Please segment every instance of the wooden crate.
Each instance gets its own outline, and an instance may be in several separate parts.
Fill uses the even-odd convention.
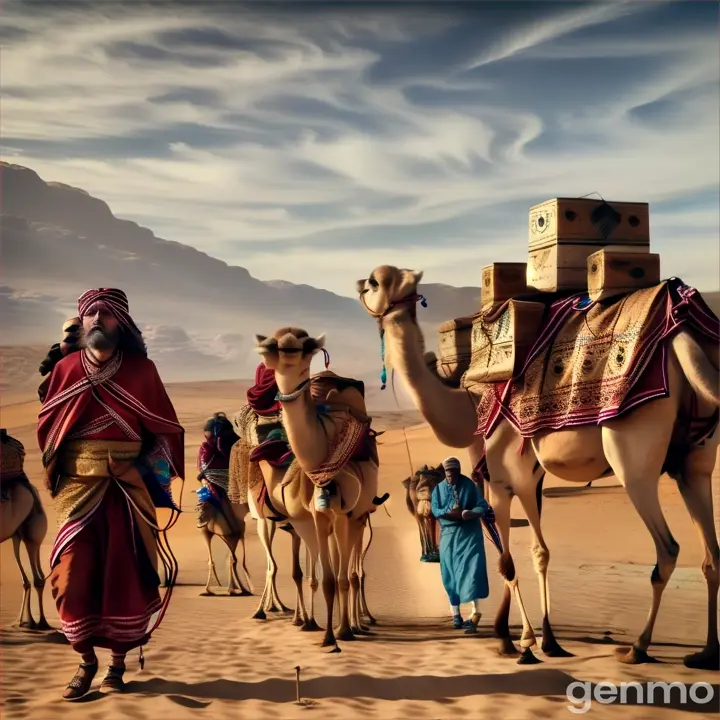
[[[510,379],[519,371],[540,331],[546,307],[544,303],[514,300],[510,300],[501,313],[481,313],[476,317],[472,327],[470,365],[463,379],[463,385],[468,388],[477,383],[497,382]]]
[[[471,339],[473,316],[453,319],[442,324],[439,329],[437,361],[436,366],[437,371],[440,376],[451,383],[459,384],[461,377],[469,366],[471,357]]]
[[[529,253],[527,267],[527,285],[539,291],[549,292],[568,291],[581,291],[587,289],[587,258],[598,250],[611,245],[621,245],[632,251],[650,253],[648,203],[605,203],[596,200],[563,198],[557,198],[535,206],[529,212]],[[606,213],[605,222],[593,213]]]
[[[614,244],[635,245],[641,250],[648,249],[650,244],[649,207],[648,203],[632,203],[596,200],[594,199],[556,198],[531,207],[529,214],[529,250],[547,246],[551,241],[595,244],[599,246]]]
[[[481,303],[482,307],[503,302],[528,292],[527,283],[527,263],[511,262],[504,262],[489,265],[483,268],[482,273]]]
[[[587,260],[587,272],[588,294],[592,300],[596,301],[629,293],[639,289],[651,287],[660,283],[660,255],[653,253],[641,253],[629,251],[624,248],[605,248],[590,255]]]

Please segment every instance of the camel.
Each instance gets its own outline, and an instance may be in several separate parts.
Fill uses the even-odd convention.
[[[210,588],[211,582],[215,580],[216,585],[220,585],[213,559],[211,545],[213,537],[219,537],[225,544],[230,552],[228,569],[229,577],[227,591],[230,596],[247,596],[252,595],[252,586],[246,563],[245,538],[245,518],[250,508],[246,505],[238,505],[225,501],[221,509],[210,502],[201,502],[197,507],[198,527],[206,543],[208,551],[208,577],[203,595],[208,596],[214,595]],[[242,566],[248,587],[244,585],[238,574],[237,567],[238,559],[236,553],[238,544],[242,544],[243,554]]]
[[[266,367],[274,370],[282,412],[282,423],[296,461],[287,469],[274,467],[264,460],[259,463],[268,493],[275,510],[286,516],[308,550],[311,568],[319,557],[322,569],[322,588],[327,607],[327,622],[322,648],[337,648],[337,640],[350,641],[362,630],[361,621],[363,586],[360,578],[364,529],[377,506],[373,501],[377,494],[379,462],[361,397],[362,408],[353,407],[353,401],[346,402],[343,396],[359,394],[352,386],[359,383],[327,373],[320,374],[330,387],[324,395],[325,408],[319,410],[311,394],[310,369],[312,358],[324,348],[325,337],[310,338],[306,331],[288,327],[279,330],[269,337],[256,335],[256,350],[261,356]],[[336,489],[327,510],[317,510],[313,497],[316,485],[332,482]],[[371,438],[372,449],[362,460],[351,459],[360,442]],[[339,628],[333,630],[333,616],[336,591],[339,605]],[[336,380],[351,387],[337,389]],[[298,584],[299,603],[302,599]]]
[[[418,524],[422,553],[421,562],[439,563],[439,526],[431,510],[431,497],[434,487],[444,479],[444,471],[442,465],[431,467],[425,465],[416,471],[414,475],[403,480],[402,484],[406,490],[406,504],[409,511]]]
[[[48,530],[48,520],[37,489],[29,482],[23,471],[24,449],[21,443],[7,434],[6,430],[2,428],[2,469],[3,497],[0,503],[0,543],[12,538],[15,559],[21,572],[24,593],[20,613],[16,622],[13,626],[31,630],[46,630],[51,629],[45,616],[43,604],[43,597],[46,579],[41,567],[40,558],[40,549]],[[38,601],[39,619],[36,623],[31,610],[31,585],[23,566],[20,556],[21,542],[25,545],[29,560]]]
[[[478,425],[477,408],[482,396],[465,387],[449,387],[434,370],[434,356],[424,353],[424,338],[416,320],[417,287],[424,273],[382,265],[356,284],[360,299],[369,315],[377,320],[383,334],[386,365],[398,371],[414,401],[440,442],[452,448],[470,448],[472,457],[481,457],[484,449],[488,472],[488,500],[494,510],[504,549],[499,564],[506,588],[494,627],[502,655],[518,656],[507,626],[512,594],[520,609],[523,625],[521,644],[525,651],[518,662],[539,662],[530,649],[538,643],[523,606],[509,543],[511,501],[518,496],[533,530],[532,554],[540,585],[542,612],[542,651],[550,657],[570,655],[556,642],[549,619],[549,549],[541,531],[540,514],[541,483],[547,471],[565,481],[584,484],[613,473],[625,488],[632,503],[653,538],[658,560],[651,577],[652,603],[644,629],[629,650],[617,653],[617,661],[634,664],[653,661],[648,653],[662,596],[676,564],[679,548],[666,523],[658,498],[659,477],[667,461],[673,432],[679,428],[681,415],[694,401],[701,417],[709,417],[720,407],[720,383],[716,357],[711,359],[689,332],[682,328],[671,336],[666,344],[669,396],[647,401],[618,418],[592,425],[536,433],[523,448],[523,440],[516,428],[503,418],[487,441],[475,434]],[[701,567],[708,587],[707,635],[704,648],[683,658],[686,667],[718,670],[720,655],[718,639],[718,588],[720,584],[720,549],[715,532],[711,491],[711,476],[720,435],[718,428],[698,446],[673,447],[674,461],[668,471],[676,480],[686,507],[702,539],[705,556]]]

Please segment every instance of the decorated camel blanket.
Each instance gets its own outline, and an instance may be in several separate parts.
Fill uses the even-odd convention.
[[[668,394],[667,357],[667,339],[680,328],[687,328],[702,345],[716,349],[720,340],[720,321],[695,289],[688,287],[676,277],[653,287],[636,291],[609,302],[592,302],[584,293],[556,301],[551,306],[537,340],[531,349],[521,372],[513,380],[484,385],[480,390],[477,433],[489,437],[503,416],[526,438],[540,431],[600,423],[622,415],[642,403]]]

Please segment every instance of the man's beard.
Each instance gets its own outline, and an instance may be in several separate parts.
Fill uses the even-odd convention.
[[[100,351],[106,351],[114,349],[117,346],[119,338],[119,330],[110,331],[97,326],[90,330],[87,336],[86,344],[88,348]]]

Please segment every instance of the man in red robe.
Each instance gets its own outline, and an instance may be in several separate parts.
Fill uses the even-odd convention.
[[[170,595],[170,588],[161,602],[157,569],[158,552],[164,552],[165,533],[179,512],[170,493],[171,480],[184,476],[184,432],[153,362],[148,359],[141,333],[130,316],[127,297],[122,290],[105,288],[86,291],[78,300],[78,313],[82,326],[79,349],[57,361],[39,393],[43,403],[38,419],[38,436],[48,487],[56,505],[60,527],[51,554],[51,586],[64,633],[83,661],[64,693],[65,700],[77,700],[88,692],[99,666],[95,648],[109,648],[113,656],[100,690],[123,691],[126,653],[136,647],[142,649],[163,617]],[[156,507],[170,508],[172,520],[165,528],[158,527]],[[159,612],[154,628],[149,628],[151,616]]]

